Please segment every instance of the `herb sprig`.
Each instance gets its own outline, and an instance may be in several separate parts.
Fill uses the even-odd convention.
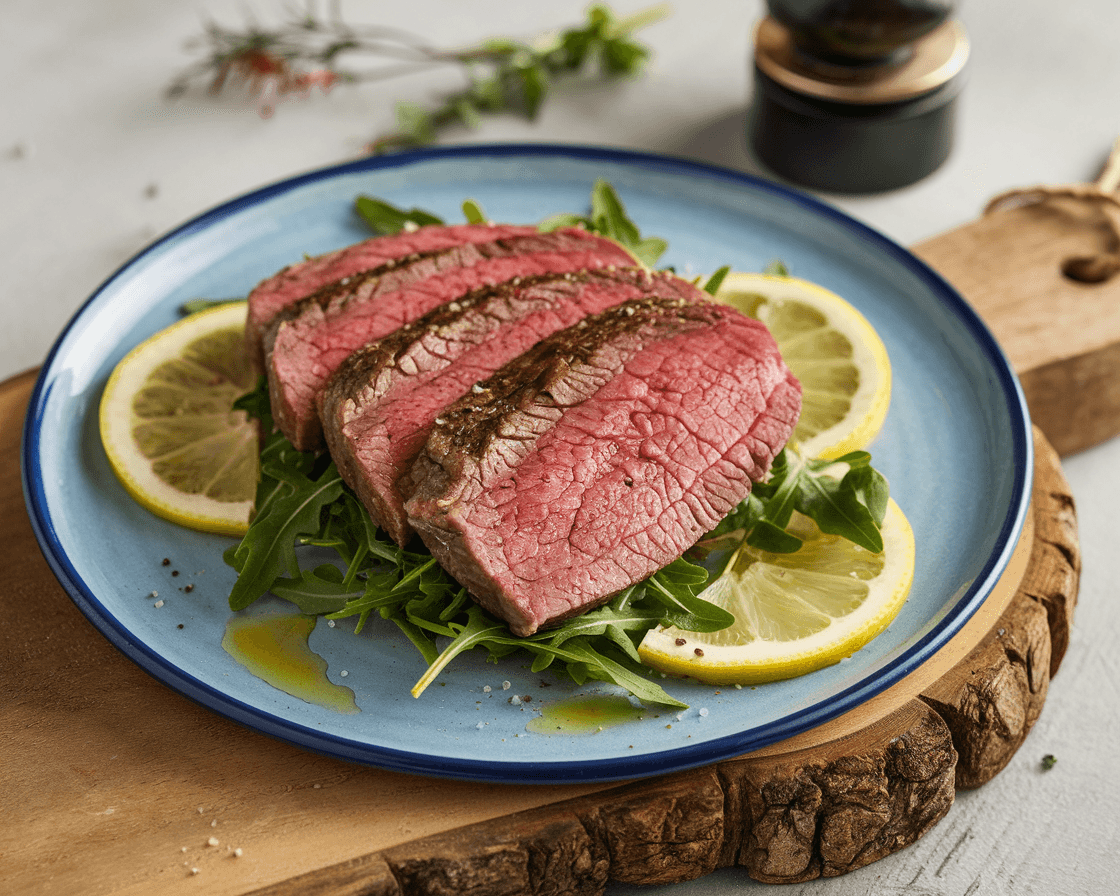
[[[201,48],[205,56],[176,77],[168,88],[168,96],[181,96],[197,79],[206,78],[210,92],[218,93],[231,81],[240,81],[258,96],[262,115],[271,115],[276,102],[287,95],[304,94],[314,86],[327,90],[337,83],[352,84],[385,80],[439,68],[457,68],[466,85],[443,96],[431,107],[404,101],[396,105],[397,129],[372,141],[366,149],[375,154],[433,144],[443,130],[456,125],[476,129],[487,114],[513,114],[534,120],[551,91],[562,80],[579,76],[612,79],[639,74],[651,52],[633,39],[634,32],[666,17],[671,9],[666,2],[620,18],[607,5],[592,5],[584,22],[525,41],[509,37],[492,38],[463,49],[437,49],[420,37],[392,27],[351,25],[344,21],[337,2],[331,3],[325,17],[318,14],[315,2],[308,1],[305,12],[272,29],[251,21],[242,31],[208,21],[202,35],[188,43],[189,49]],[[374,66],[356,67],[345,63],[357,57],[376,60]]]
[[[778,453],[767,481],[755,484],[751,494],[690,552],[602,605],[556,627],[524,638],[512,635],[505,623],[478,606],[422,545],[400,548],[380,530],[344,482],[329,455],[298,452],[280,432],[273,432],[267,387],[263,380],[257,390],[242,398],[236,405],[261,421],[268,436],[262,448],[255,517],[241,542],[226,551],[226,560],[239,574],[229,599],[231,610],[245,609],[268,591],[296,605],[301,612],[334,620],[356,618],[355,631],[360,633],[374,613],[398,626],[429,665],[411,692],[417,697],[461,652],[483,648],[493,662],[518,650],[530,655],[534,673],[559,665],[578,685],[595,679],[618,684],[646,704],[685,707],[649,678],[635,648],[647,631],[658,623],[696,632],[718,631],[733,623],[733,616],[700,596],[709,579],[708,568],[691,561],[743,545],[773,552],[796,552],[802,541],[786,530],[795,511],[811,518],[823,532],[840,535],[875,553],[882,550],[881,526],[888,499],[887,481],[872,467],[867,452],[854,452],[834,461],[807,459],[788,449]],[[641,236],[611,184],[598,180],[592,191],[589,215],[562,214],[542,221],[541,229],[578,224],[631,247],[642,247],[654,261],[667,247],[663,239]],[[377,234],[444,222],[423,209],[403,209],[364,195],[356,200],[356,211]],[[487,219],[477,202],[466,200],[463,215],[473,222]],[[720,268],[704,287],[713,294],[727,270]]]

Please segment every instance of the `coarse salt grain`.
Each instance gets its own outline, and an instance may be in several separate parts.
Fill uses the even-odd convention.
[[[242,848],[238,847],[233,850],[233,855],[236,857],[240,857],[244,854]]]
[[[215,837],[210,837],[207,841],[207,845],[211,847],[215,847],[219,845],[219,840]]]
[[[340,677],[347,677],[348,675],[348,671],[343,669],[340,673]]]
[[[697,711],[700,717],[705,717],[709,714],[709,710],[706,708],[701,708]]]
[[[160,608],[164,606],[164,602],[161,598],[161,600],[158,600],[152,605],[156,608]]]
[[[510,689],[511,685],[510,681],[507,680],[502,682],[502,690],[506,690]]]
[[[491,693],[492,689],[490,685],[485,685],[482,689],[484,693]]]

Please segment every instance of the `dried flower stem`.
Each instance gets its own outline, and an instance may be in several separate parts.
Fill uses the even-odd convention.
[[[314,85],[328,91],[337,82],[353,84],[391,79],[442,66],[458,67],[468,84],[462,89],[444,96],[433,109],[410,103],[397,104],[398,130],[373,141],[368,148],[372,154],[433,143],[440,131],[451,125],[477,126],[484,114],[512,113],[534,118],[556,79],[588,70],[603,78],[637,74],[650,54],[647,48],[631,39],[631,33],[665,17],[670,9],[665,3],[620,19],[605,5],[592,6],[584,23],[525,42],[507,38],[489,39],[467,49],[437,49],[418,36],[387,26],[351,26],[343,20],[337,0],[330,3],[327,15],[321,18],[310,0],[304,14],[276,28],[266,29],[253,21],[241,32],[210,22],[189,47],[205,47],[206,56],[176,77],[168,87],[169,96],[179,96],[201,77],[207,79],[210,93],[218,93],[232,80],[245,84],[259,99],[261,114],[270,115],[276,100],[291,93],[305,93]],[[356,69],[342,65],[342,58],[356,55],[378,60],[377,66]]]

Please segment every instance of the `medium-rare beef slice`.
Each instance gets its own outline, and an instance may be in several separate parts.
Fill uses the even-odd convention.
[[[331,375],[352,352],[477,287],[499,283],[514,277],[634,264],[628,252],[612,241],[574,227],[546,234],[537,233],[455,248],[421,258],[384,274],[369,273],[350,278],[350,285],[334,284],[302,300],[280,314],[265,334],[266,366],[274,418],[282,432],[301,450],[311,450],[322,445],[322,429],[315,401]]]
[[[257,285],[248,296],[249,307],[246,329],[246,343],[250,358],[257,370],[263,370],[264,354],[260,342],[265,325],[286,306],[330,283],[366,271],[382,268],[388,269],[406,257],[438,252],[461,245],[483,242],[536,232],[534,227],[519,225],[465,224],[446,226],[428,226],[391,235],[374,237],[359,243],[288,266]]]
[[[724,305],[647,298],[621,304],[541,342],[443,412],[412,470],[413,493],[405,505],[409,520],[439,562],[487,609],[505,619],[516,634],[526,635],[595,606],[677,558],[744,498],[788,439],[800,411],[800,389],[765,327]]]
[[[414,533],[405,515],[399,480],[409,472],[440,412],[508,362],[544,338],[590,315],[629,299],[660,294],[692,298],[695,288],[680,279],[634,267],[522,278],[477,290],[438,308],[377,342],[366,345],[345,359],[320,394],[319,404],[327,445],[347,484],[357,493],[375,521],[403,546]]]

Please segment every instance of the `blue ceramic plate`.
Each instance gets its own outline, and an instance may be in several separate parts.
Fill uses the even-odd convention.
[[[805,196],[742,174],[662,157],[588,148],[519,145],[452,148],[362,161],[305,175],[249,194],[203,214],[142,252],[111,277],[78,312],[49,354],[32,397],[23,444],[24,489],[35,532],[56,575],[84,614],[127,656],[170,687],[253,729],[343,759],[422,774],[506,782],[602,780],[643,776],[703,764],[785,739],[852,708],[906,675],[948,640],[986,598],[1009,558],[1027,511],[1032,462],[1028,414],[1018,383],[990,333],[950,287],[904,249],[840,213]],[[794,680],[739,691],[667,679],[665,688],[691,707],[683,713],[661,713],[584,736],[531,734],[525,727],[541,705],[587,691],[548,673],[549,688],[518,659],[488,665],[481,656],[461,657],[417,700],[408,691],[425,669],[420,657],[391,624],[376,619],[358,636],[350,622],[313,631],[310,647],[327,660],[329,679],[353,689],[360,712],[344,714],[293,698],[250,674],[221,648],[233,575],[221,558],[231,540],[188,531],[154,517],[132,502],[113,477],[99,442],[96,406],[109,373],[128,349],[177,319],[180,303],[193,298],[238,296],[287,263],[368,237],[351,206],[361,192],[461,221],[460,201],[474,197],[496,221],[534,222],[559,211],[585,211],[592,183],[601,176],[614,184],[643,233],[666,237],[671,247],[661,263],[701,275],[726,264],[751,272],[779,258],[797,275],[821,283],[857,305],[881,333],[892,358],[895,381],[890,414],[872,452],[917,535],[917,568],[911,597],[891,628],[848,661]],[[533,703],[513,705],[511,695],[533,695]]]

